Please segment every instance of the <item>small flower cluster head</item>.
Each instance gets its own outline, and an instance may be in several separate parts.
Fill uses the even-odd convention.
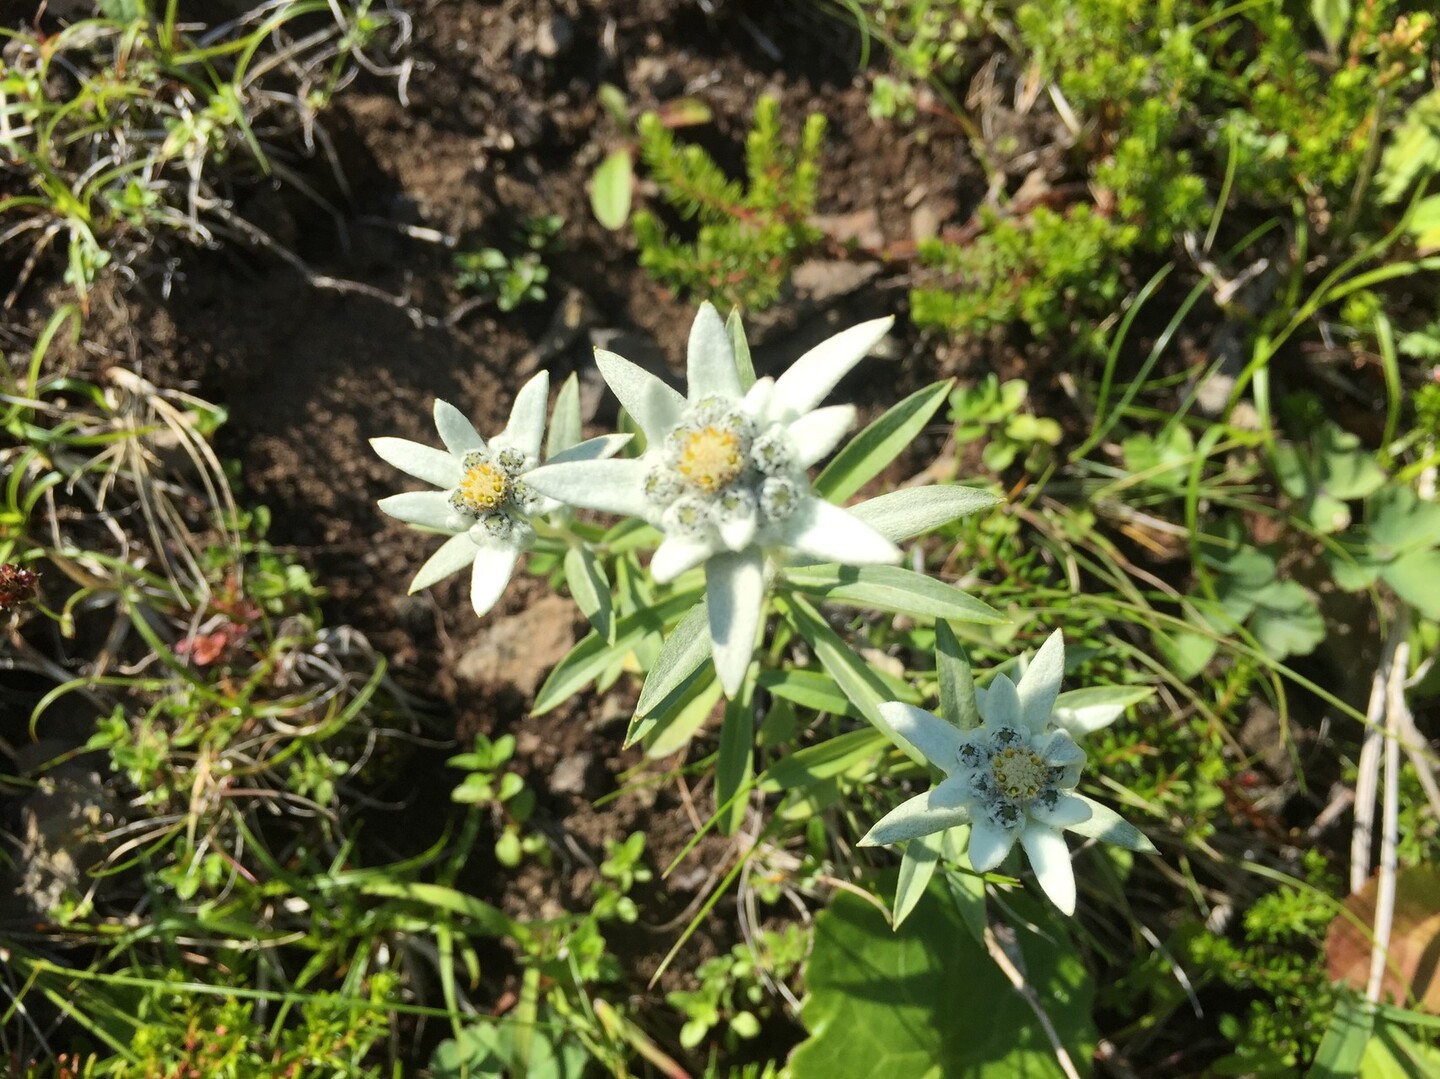
[[[596,351],[600,372],[646,437],[646,450],[639,458],[543,465],[526,478],[542,494],[576,506],[641,518],[661,530],[665,537],[650,562],[650,573],[661,584],[703,564],[712,652],[722,689],[733,698],[743,684],[760,626],[769,569],[792,553],[803,558],[856,565],[899,562],[900,550],[873,527],[814,494],[806,470],[830,453],[853,425],[856,411],[850,406],[816,407],[849,371],[882,339],[894,320],[882,319],[860,324],[817,344],[777,378],[758,379],[741,371],[729,333],[712,304],[702,304],[692,327],[687,350],[687,392],[684,396],[653,375],[615,354]]]
[[[909,840],[965,824],[970,826],[968,856],[976,871],[986,872],[997,868],[1018,842],[1023,847],[1043,889],[1060,910],[1073,914],[1076,899],[1073,872],[1062,830],[1070,830],[1140,850],[1154,850],[1142,835],[1105,806],[1075,792],[1087,757],[1054,712],[1064,667],[1063,639],[1057,630],[1031,659],[1018,683],[998,674],[975,698],[982,724],[968,731],[922,709],[899,702],[881,704],[880,713],[900,737],[947,776],[942,782],[891,811],[861,840],[862,845],[881,845]],[[1121,713],[1118,705],[1104,722]]]
[[[764,430],[739,404],[712,396],[687,409],[674,429],[665,436],[661,455],[644,476],[644,494],[655,509],[665,533],[700,540],[736,552],[750,545],[759,530],[776,528],[794,513],[809,485],[791,437],[781,423],[770,423]]]
[[[399,438],[377,438],[370,441],[379,456],[392,466],[441,490],[404,493],[381,499],[378,506],[388,514],[415,526],[451,536],[417,572],[409,592],[423,589],[468,566],[472,569],[471,600],[477,615],[487,614],[503,593],[520,555],[535,543],[535,520],[561,504],[538,494],[526,481],[527,474],[539,465],[549,386],[548,373],[542,372],[528,381],[516,396],[506,429],[487,442],[454,406],[439,400],[434,405],[434,419],[444,450]],[[614,453],[629,436],[606,436],[575,445],[551,457],[552,461],[597,459]]]

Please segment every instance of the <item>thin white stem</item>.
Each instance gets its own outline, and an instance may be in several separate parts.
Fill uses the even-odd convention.
[[[1408,618],[1398,615],[1389,628],[1372,682],[1366,714],[1366,730],[1358,764],[1355,799],[1355,814],[1351,847],[1350,888],[1352,894],[1362,889],[1369,875],[1375,808],[1378,791],[1382,747],[1384,743],[1387,689],[1395,663],[1396,652],[1408,631]]]
[[[1376,899],[1376,912],[1370,968],[1366,994],[1368,1000],[1378,1003],[1384,978],[1395,907],[1398,852],[1398,796],[1402,726],[1401,717],[1407,710],[1404,698],[1404,685],[1409,656],[1408,633],[1409,609],[1401,604],[1390,632],[1397,638],[1385,687],[1385,716],[1384,781],[1379,876]]]

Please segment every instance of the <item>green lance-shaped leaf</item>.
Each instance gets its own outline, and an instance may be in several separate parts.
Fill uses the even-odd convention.
[[[733,308],[726,320],[726,328],[734,353],[735,361],[742,391],[747,391],[757,382],[751,352],[741,320],[739,308]]]
[[[747,803],[745,795],[753,776],[754,715],[749,692],[742,692],[737,698],[727,703],[722,726],[716,773],[716,807],[721,833],[732,836],[743,822]]]
[[[885,494],[848,508],[850,513],[875,529],[888,539],[897,543],[975,512],[992,507],[1002,501],[999,496],[989,491],[956,485],[932,485],[903,489]]]
[[[935,832],[906,842],[898,877],[892,911],[892,926],[897,930],[913,910],[926,890],[939,862],[943,837],[943,832]]]
[[[708,663],[711,651],[707,604],[702,599],[686,613],[666,638],[647,676],[625,740],[627,747],[647,735],[658,717],[663,716],[677,704]]]
[[[952,379],[939,382],[915,392],[891,408],[863,430],[841,450],[815,480],[813,489],[822,497],[838,503],[850,497],[894,460],[896,456],[912,443],[947,398],[953,383]]]
[[[799,669],[779,670],[761,670],[757,680],[759,685],[775,696],[817,712],[849,715],[861,719],[860,713],[833,678],[824,672]]]
[[[771,764],[760,779],[759,787],[765,794],[796,789],[804,790],[848,771],[888,750],[891,744],[887,737],[872,729],[861,729],[836,736],[783,757]]]
[[[798,634],[807,641],[824,668],[835,680],[866,720],[898,745],[906,746],[882,714],[878,705],[896,698],[890,688],[877,672],[857,656],[802,597],[793,594],[777,601],[783,615]],[[912,750],[908,750],[918,762],[924,763],[924,758]]]
[[[578,377],[572,372],[563,382],[557,394],[550,421],[546,445],[546,460],[579,444],[583,437],[583,423],[580,408]]]
[[[608,643],[614,641],[615,625],[611,603],[611,588],[603,566],[589,547],[576,545],[568,548],[564,561],[566,580],[574,599],[598,635]]]
[[[554,668],[537,694],[532,714],[539,715],[553,709],[598,677],[613,663],[617,663],[643,642],[648,635],[658,634],[669,619],[676,617],[696,602],[697,592],[687,592],[672,597],[652,607],[640,610],[617,620],[613,642],[593,631],[581,641]]]
[[[972,730],[981,724],[978,708],[972,670],[964,649],[947,623],[939,620],[936,624],[936,658],[940,700],[940,717],[963,730]]]
[[[784,577],[794,588],[846,606],[904,614],[920,618],[932,618],[974,623],[999,624],[1009,621],[1006,616],[954,586],[903,567],[884,565],[849,566],[825,564],[788,568]]]
[[[645,753],[648,758],[658,760],[684,749],[691,739],[711,715],[722,694],[712,669],[707,666],[696,673],[694,677],[684,683],[673,704],[646,720]]]
[[[1158,853],[1152,842],[1140,831],[1107,806],[1077,793],[1076,795],[1092,809],[1092,815],[1087,821],[1065,826],[1068,831],[1140,853]]]

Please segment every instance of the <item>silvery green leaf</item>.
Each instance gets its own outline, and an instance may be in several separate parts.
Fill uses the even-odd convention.
[[[1083,795],[1075,795],[1091,807],[1092,815],[1088,820],[1066,827],[1068,831],[1140,853],[1158,853],[1152,842],[1140,831],[1107,806]]]
[[[615,631],[611,602],[611,587],[603,566],[588,546],[576,545],[568,548],[564,560],[566,581],[577,604],[597,633],[609,641],[613,640]]]
[[[726,321],[726,327],[734,354],[736,368],[742,392],[748,391],[757,381],[750,349],[740,317],[739,308],[733,308]]]
[[[936,657],[940,696],[940,717],[965,732],[981,725],[972,670],[963,648],[947,623],[943,621],[936,621]]]
[[[943,833],[933,833],[907,842],[902,859],[893,904],[892,926],[897,929],[913,910],[927,888],[939,861]]]
[[[947,397],[954,379],[936,383],[912,394],[891,408],[857,435],[816,478],[814,485],[816,493],[830,500],[840,502],[850,497],[894,460],[896,456],[912,443]]]
[[[1000,497],[988,491],[955,485],[935,485],[903,489],[880,496],[849,508],[850,513],[893,542],[899,542],[970,514],[993,506],[1001,502]]]
[[[999,624],[1007,621],[1006,616],[952,585],[899,566],[883,565],[864,566],[823,564],[786,568],[785,579],[796,588],[842,605],[911,615],[915,617],[945,619],[961,622]]]
[[[710,657],[711,648],[708,630],[708,608],[702,599],[687,612],[670,632],[646,678],[635,712],[635,721],[651,717],[671,700],[679,687],[696,673]],[[632,722],[632,729],[625,740],[627,746],[644,733],[635,729]]]
[[[579,444],[583,436],[583,424],[580,408],[578,377],[573,372],[563,382],[557,394],[551,416],[546,447],[546,460],[551,461],[559,454]]]
[[[1077,738],[1104,728],[1122,715],[1126,707],[1140,702],[1153,695],[1154,690],[1148,687],[1116,686],[1095,686],[1064,692],[1057,697],[1052,717],[1056,724]]]
[[[721,834],[733,835],[744,821],[747,805],[745,794],[753,777],[754,714],[748,691],[727,702],[722,725],[715,777],[715,804]]]

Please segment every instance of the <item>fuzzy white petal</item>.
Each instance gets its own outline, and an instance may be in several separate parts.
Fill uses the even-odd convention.
[[[570,505],[649,520],[653,509],[644,495],[642,486],[648,467],[642,460],[632,459],[589,460],[543,465],[524,474],[524,482],[543,495]]]
[[[1094,814],[1090,806],[1079,797],[1061,792],[1054,807],[1046,809],[1037,802],[1030,805],[1028,809],[1029,815],[1036,820],[1053,828],[1068,828],[1088,820]]]
[[[1062,834],[1054,829],[1038,825],[1025,828],[1021,841],[1039,883],[1056,907],[1068,916],[1074,913],[1076,901],[1076,887],[1069,851]]]
[[[529,460],[537,460],[543,440],[549,391],[549,373],[542,370],[525,383],[515,397],[508,422],[504,431],[492,441],[503,447],[518,450]]]
[[[476,614],[482,617],[490,611],[503,593],[508,584],[521,551],[517,546],[495,543],[477,547],[472,569],[471,602]]]
[[[1074,765],[1083,765],[1086,759],[1085,751],[1065,731],[1055,730],[1034,744],[1047,765],[1059,767],[1068,767]]]
[[[878,710],[887,723],[928,761],[949,775],[960,769],[959,752],[965,738],[961,731],[928,711],[905,703],[892,701],[879,704]]]
[[[753,508],[747,512],[723,523],[720,527],[720,534],[726,548],[731,551],[741,551],[753,543],[758,527],[758,517]]]
[[[610,458],[630,441],[632,436],[628,434],[611,434],[590,439],[572,446],[549,457],[546,464],[559,464],[577,461],[597,460]]]
[[[1032,734],[1042,733],[1049,724],[1064,672],[1064,649],[1061,631],[1055,630],[1030,660],[1016,687],[1022,721]]]
[[[788,419],[810,411],[824,399],[847,373],[884,337],[894,323],[893,316],[866,322],[848,329],[825,340],[804,354],[776,380],[774,399],[777,406]]]
[[[459,484],[462,474],[461,462],[445,451],[404,439],[392,437],[379,437],[369,440],[373,450],[387,463],[409,475],[448,490]]]
[[[943,783],[906,801],[878,821],[858,843],[862,846],[886,845],[917,838],[969,822],[971,818],[969,807]]]
[[[706,562],[706,596],[714,662],[722,688],[727,696],[732,698],[741,690],[754,648],[764,605],[765,582],[762,555],[756,548],[745,552],[716,554]]]
[[[802,415],[789,425],[789,433],[797,452],[797,464],[803,468],[807,468],[829,455],[855,423],[856,409],[848,404],[820,408]]]
[[[616,354],[596,349],[595,356],[597,367],[621,404],[643,431],[650,446],[660,446],[668,432],[678,423],[685,406],[685,398],[654,375]]]
[[[455,573],[472,563],[479,549],[466,532],[448,539],[433,553],[416,574],[408,589],[411,594],[426,588]]]
[[[1016,834],[991,822],[982,815],[973,820],[968,852],[972,866],[977,872],[987,872],[994,869],[1005,859],[1015,842]]]
[[[985,690],[983,703],[977,695],[977,704],[987,727],[1008,727],[1017,728],[1021,727],[1019,699],[1014,683],[1003,673],[995,676]]]
[[[469,420],[454,406],[442,400],[437,399],[434,404],[433,414],[437,430],[449,453],[460,458],[469,451],[486,449],[486,444]]]
[[[692,404],[710,396],[718,396],[727,400],[740,400],[742,393],[733,347],[724,323],[715,307],[706,301],[701,306],[692,325],[687,346],[687,398]]]
[[[1147,837],[1112,809],[1082,795],[1076,795],[1078,799],[1084,802],[1091,811],[1091,817],[1074,825],[1067,826],[1071,831],[1089,838],[1093,838],[1139,852],[1153,854],[1157,853],[1155,846]]]
[[[404,522],[425,527],[454,531],[450,523],[455,516],[455,511],[450,505],[448,497],[444,492],[426,491],[403,493],[380,499],[377,504],[384,513]]]
[[[778,528],[781,543],[819,561],[856,565],[899,562],[902,556],[899,548],[870,527],[839,507],[814,497],[807,497]]]
[[[774,378],[766,377],[757,380],[746,393],[741,404],[742,410],[756,420],[762,428],[770,422],[769,414],[771,407],[774,388]]]
[[[710,558],[717,550],[713,543],[702,538],[674,536],[665,538],[652,556],[650,567],[651,576],[658,583],[667,583]]]

